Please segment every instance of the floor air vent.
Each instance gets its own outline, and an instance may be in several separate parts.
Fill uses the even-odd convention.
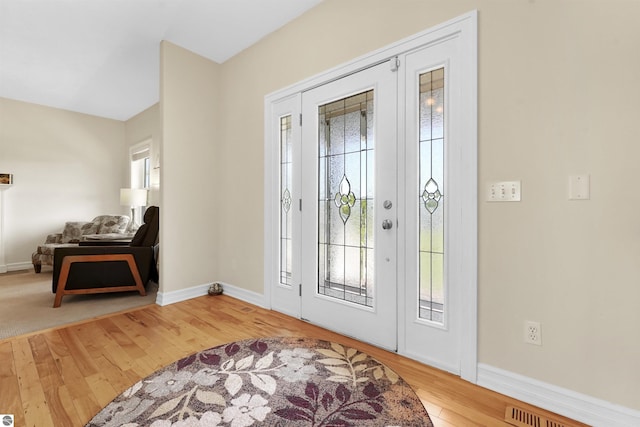
[[[520,408],[512,406],[507,406],[505,414],[505,422],[518,427],[570,427],[572,426],[545,417],[530,411]]]

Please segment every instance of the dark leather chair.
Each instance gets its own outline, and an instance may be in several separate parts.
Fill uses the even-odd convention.
[[[159,228],[159,207],[151,206],[145,211],[144,222],[128,245],[122,243],[118,246],[108,242],[101,244],[97,242],[84,242],[81,246],[55,249],[54,256],[52,291],[55,295],[53,308],[61,306],[62,296],[72,294],[83,294],[128,291],[138,291],[142,296],[146,295],[145,287],[149,280],[158,281],[158,274],[154,252],[154,247],[157,243]]]

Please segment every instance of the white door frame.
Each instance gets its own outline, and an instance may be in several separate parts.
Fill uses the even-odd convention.
[[[265,96],[265,197],[264,286],[265,302],[270,307],[274,307],[272,300],[273,287],[277,285],[279,272],[277,259],[279,238],[277,222],[280,207],[277,164],[279,143],[272,139],[274,122],[272,106],[280,100],[371,66],[416,49],[425,47],[453,37],[460,38],[461,57],[464,61],[464,67],[468,72],[462,97],[465,101],[460,112],[466,126],[460,131],[465,142],[464,152],[455,160],[462,163],[465,174],[458,179],[463,202],[457,227],[461,227],[458,234],[463,239],[456,243],[461,282],[459,283],[461,295],[460,319],[462,333],[460,345],[460,377],[473,383],[477,382],[477,11],[473,11],[444,23],[353,60],[345,64]],[[404,304],[403,291],[399,285],[398,304]],[[418,360],[419,356],[407,355]],[[401,346],[398,353],[404,354]]]

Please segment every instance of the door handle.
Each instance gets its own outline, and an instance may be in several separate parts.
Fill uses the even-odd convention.
[[[391,220],[387,219],[382,221],[382,227],[384,230],[388,230],[392,228],[393,224],[393,223]]]

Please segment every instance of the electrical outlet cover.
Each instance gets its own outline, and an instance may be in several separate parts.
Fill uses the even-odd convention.
[[[541,338],[541,331],[540,322],[528,321],[525,324],[525,335],[524,339],[526,343],[537,345],[542,345]]]

